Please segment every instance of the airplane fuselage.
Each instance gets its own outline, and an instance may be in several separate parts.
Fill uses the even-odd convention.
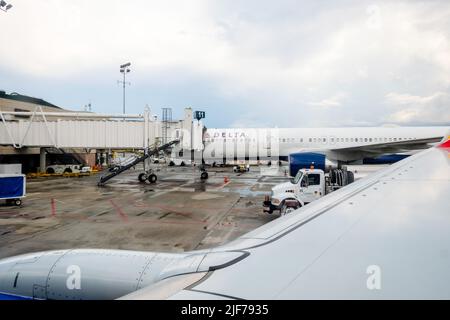
[[[353,128],[277,128],[235,129],[208,129],[204,137],[205,145],[204,160],[241,160],[256,159],[261,160],[275,158],[287,158],[290,154],[298,152],[316,152],[326,154],[330,159],[348,161],[361,159],[365,152],[357,152],[356,149],[374,145],[391,144],[393,151],[401,152],[403,148],[394,146],[409,142],[410,146],[416,141],[422,141],[428,139],[442,139],[449,127],[355,127]],[[346,154],[347,159],[342,159],[343,155],[339,154],[339,150],[349,149],[354,148],[356,152]]]

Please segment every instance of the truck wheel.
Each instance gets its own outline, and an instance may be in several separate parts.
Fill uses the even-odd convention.
[[[282,217],[283,216],[284,216],[289,214],[296,210],[296,208],[290,207],[286,206],[288,205],[283,205],[283,206],[280,212]]]
[[[14,202],[15,205],[17,206],[21,206],[22,202],[20,199],[16,199]]]
[[[207,180],[209,176],[207,172],[202,172],[201,175],[201,180]]]
[[[138,179],[141,183],[145,182],[147,179],[147,175],[145,173],[141,173],[140,175],[139,173]]]
[[[336,182],[336,172],[335,170],[331,170],[330,175],[331,180],[331,184],[335,184]]]
[[[64,171],[64,173],[72,173],[72,169],[68,168],[67,167]]]
[[[186,165],[184,161],[182,162],[181,162],[180,166],[183,167],[187,166]]]
[[[148,178],[148,181],[152,184],[156,183],[157,181],[157,176],[155,174],[151,174]]]
[[[46,173],[49,174],[54,174],[55,172],[56,171],[52,168],[47,168]]]
[[[172,161],[170,161],[169,166],[171,167],[175,166],[175,163]]]
[[[354,173],[350,171],[347,171],[347,176],[348,184],[350,184],[354,182]]]

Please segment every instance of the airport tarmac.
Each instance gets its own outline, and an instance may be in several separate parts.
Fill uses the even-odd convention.
[[[103,187],[98,187],[97,183],[102,173],[95,175],[76,178],[59,177],[27,179],[27,196],[23,201],[22,207],[12,207],[0,202],[0,258],[40,251],[79,248],[97,248],[168,252],[180,252],[213,247],[226,243],[279,217],[278,212],[271,215],[263,212],[262,202],[273,186],[289,180],[286,174],[288,167],[252,166],[250,172],[234,173],[231,167],[208,169],[210,178],[206,182],[201,181],[198,167],[168,167],[160,165],[156,168],[159,181],[155,184],[138,182],[137,175],[142,172],[142,168],[132,169],[111,180]],[[355,177],[360,178],[385,166],[354,166],[349,170],[356,171]]]
[[[209,172],[210,178],[205,182],[201,182],[198,168],[184,167],[175,167],[169,168],[161,166],[156,184],[140,184],[137,179],[140,170],[130,170],[113,179],[104,187],[96,186],[101,173],[89,177],[71,178],[45,178],[29,179],[27,183],[27,195],[21,208],[0,204],[0,258],[31,252],[60,249],[83,248],[98,248],[177,252],[213,247],[230,241],[278,217],[263,213],[262,203],[265,194],[269,193],[274,185],[287,180],[284,176],[284,168],[277,168],[275,173],[280,176],[261,176],[260,168],[254,166],[249,173],[233,173],[231,167],[221,168],[211,168]],[[225,182],[225,176],[230,180]]]

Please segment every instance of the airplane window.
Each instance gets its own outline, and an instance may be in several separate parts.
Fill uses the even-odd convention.
[[[364,141],[367,142],[368,142],[368,138],[365,138]]]
[[[286,141],[286,139],[282,139],[282,142],[285,143]]]
[[[349,138],[346,138],[346,142],[349,142]]]
[[[309,186],[314,185],[320,185],[320,175],[318,174],[309,174],[308,177],[308,182]]]
[[[326,137],[325,139],[324,137],[323,142],[326,143],[327,141]]]
[[[303,143],[303,138],[302,139],[301,137],[300,142]]]
[[[312,142],[312,140],[313,139],[309,138],[309,142]]]
[[[355,142],[358,142],[358,138],[355,138]]]
[[[312,140],[315,142],[317,142],[317,139],[315,138]]]
[[[371,139],[370,137],[369,142],[372,142],[372,138]]]
[[[331,138],[331,142],[334,142],[334,138]]]
[[[394,141],[397,141],[397,138],[394,138]]]

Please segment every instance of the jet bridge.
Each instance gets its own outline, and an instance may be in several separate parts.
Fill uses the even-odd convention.
[[[159,141],[166,139],[163,143],[176,139],[180,141],[181,147],[186,150],[201,149],[203,143],[201,135],[196,134],[198,127],[204,128],[202,122],[194,119],[192,115],[193,111],[189,108],[185,109],[184,119],[164,123],[151,114],[148,108],[141,114],[101,114],[85,112],[44,112],[39,105],[33,112],[12,112],[0,111],[0,146],[10,146],[16,149],[35,147],[48,148],[79,148],[102,149],[147,149]]]
[[[114,150],[132,149],[137,150],[149,150],[149,146],[159,146],[167,142],[175,140],[179,141],[176,151],[183,150],[187,154],[194,150],[198,151],[203,149],[203,140],[202,131],[204,127],[202,121],[193,118],[193,110],[186,107],[183,120],[164,119],[164,122],[151,114],[150,109],[146,108],[143,114],[100,114],[89,112],[44,112],[41,106],[37,106],[34,111],[24,112],[0,111],[0,146],[5,146],[14,153],[19,153],[27,149],[40,148],[41,155],[45,155],[45,150],[49,148],[62,149],[66,150],[71,149],[100,150],[100,152],[108,152]],[[41,168],[46,168],[45,157],[41,156]]]

